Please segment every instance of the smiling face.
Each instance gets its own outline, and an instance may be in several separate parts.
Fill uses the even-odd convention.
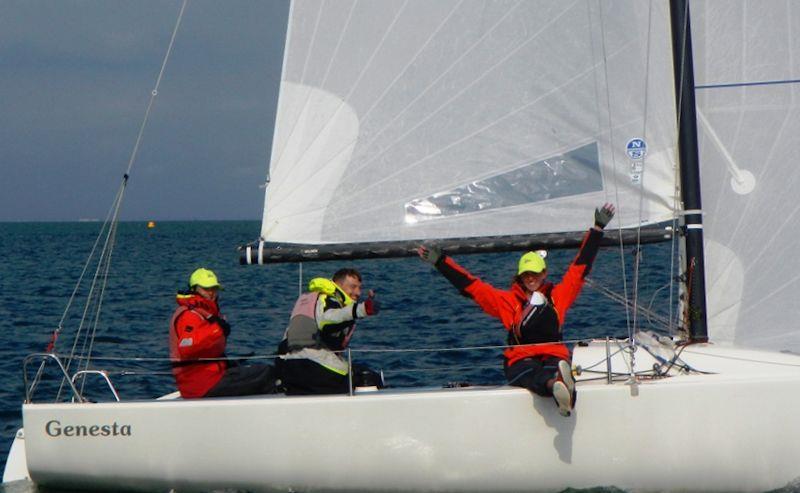
[[[343,278],[338,280],[337,283],[342,290],[353,300],[356,301],[360,297],[362,284],[360,280],[356,277],[351,275],[347,275]]]
[[[543,285],[547,275],[547,271],[545,270],[539,273],[528,272],[524,272],[518,276],[520,283],[525,290],[528,295],[532,294],[534,292]]]

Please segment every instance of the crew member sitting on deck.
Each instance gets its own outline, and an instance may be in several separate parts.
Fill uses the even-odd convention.
[[[222,287],[213,271],[200,267],[192,273],[189,280],[189,290],[179,292],[176,297],[178,306],[173,315],[170,325],[170,357],[177,386],[183,398],[216,397],[276,393],[278,384],[273,366],[264,364],[247,366],[232,365],[225,360],[226,340],[230,333],[230,326],[220,312],[218,304],[218,292]]]
[[[508,347],[504,352],[504,368],[509,384],[529,389],[539,395],[554,397],[562,416],[569,416],[576,400],[575,382],[572,375],[569,349],[561,341],[565,314],[579,294],[598,251],[605,227],[614,215],[614,205],[606,204],[595,212],[595,224],[586,234],[577,255],[558,284],[546,282],[547,270],[543,256],[536,252],[528,252],[520,258],[517,274],[509,290],[500,290],[474,276],[435,246],[419,246],[418,253],[422,259],[432,264],[464,295],[471,298],[488,314],[501,320],[508,333]]]
[[[332,279],[318,278],[312,279],[309,284],[309,292],[302,294],[295,303],[284,337],[278,348],[281,357],[276,362],[287,394],[294,395],[349,393],[350,381],[348,361],[338,353],[346,348],[355,330],[356,320],[378,314],[379,304],[371,290],[366,301],[357,302],[361,292],[362,276],[357,270],[350,268],[337,270]],[[353,364],[353,386],[383,386],[381,376],[362,365]]]

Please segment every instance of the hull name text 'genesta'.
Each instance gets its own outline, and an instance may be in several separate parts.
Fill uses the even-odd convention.
[[[46,423],[45,428],[46,434],[51,437],[101,437],[132,436],[132,430],[131,425],[127,424],[120,425],[116,421],[111,424],[100,425],[96,424],[92,425],[63,425],[59,420],[51,420]]]

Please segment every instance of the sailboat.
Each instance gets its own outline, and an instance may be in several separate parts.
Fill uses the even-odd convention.
[[[421,241],[437,241],[450,254],[575,246],[595,205],[614,201],[619,211],[607,234],[609,244],[626,245],[678,236],[684,247],[683,329],[668,337],[634,331],[628,340],[595,340],[576,345],[572,354],[580,400],[571,418],[560,417],[552,402],[513,386],[387,389],[336,396],[275,396],[182,400],[173,395],[150,401],[85,403],[78,388],[66,385],[73,402],[39,402],[29,394],[22,408],[24,428],[13,443],[3,481],[27,478],[46,486],[143,490],[237,488],[255,491],[550,491],[606,485],[645,491],[765,491],[793,484],[800,476],[800,340],[796,312],[798,206],[792,201],[800,172],[791,159],[798,155],[800,68],[796,37],[800,13],[790,2],[692,1],[685,1],[641,0],[509,1],[411,0],[402,2],[300,1],[291,4],[261,240],[243,250],[243,264],[410,255]],[[600,369],[605,379],[588,378],[588,368]],[[57,354],[43,356],[60,370]]]

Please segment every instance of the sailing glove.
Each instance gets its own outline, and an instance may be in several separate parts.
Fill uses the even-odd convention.
[[[417,250],[419,255],[424,261],[429,263],[435,266],[441,257],[442,253],[441,249],[437,246],[433,245],[425,246],[427,245],[421,245]]]
[[[612,219],[614,215],[615,210],[613,205],[607,202],[603,207],[595,210],[594,223],[599,229],[604,229]]]
[[[370,316],[378,314],[380,310],[380,305],[379,301],[372,297],[369,297],[364,303],[364,305],[367,316]]]

